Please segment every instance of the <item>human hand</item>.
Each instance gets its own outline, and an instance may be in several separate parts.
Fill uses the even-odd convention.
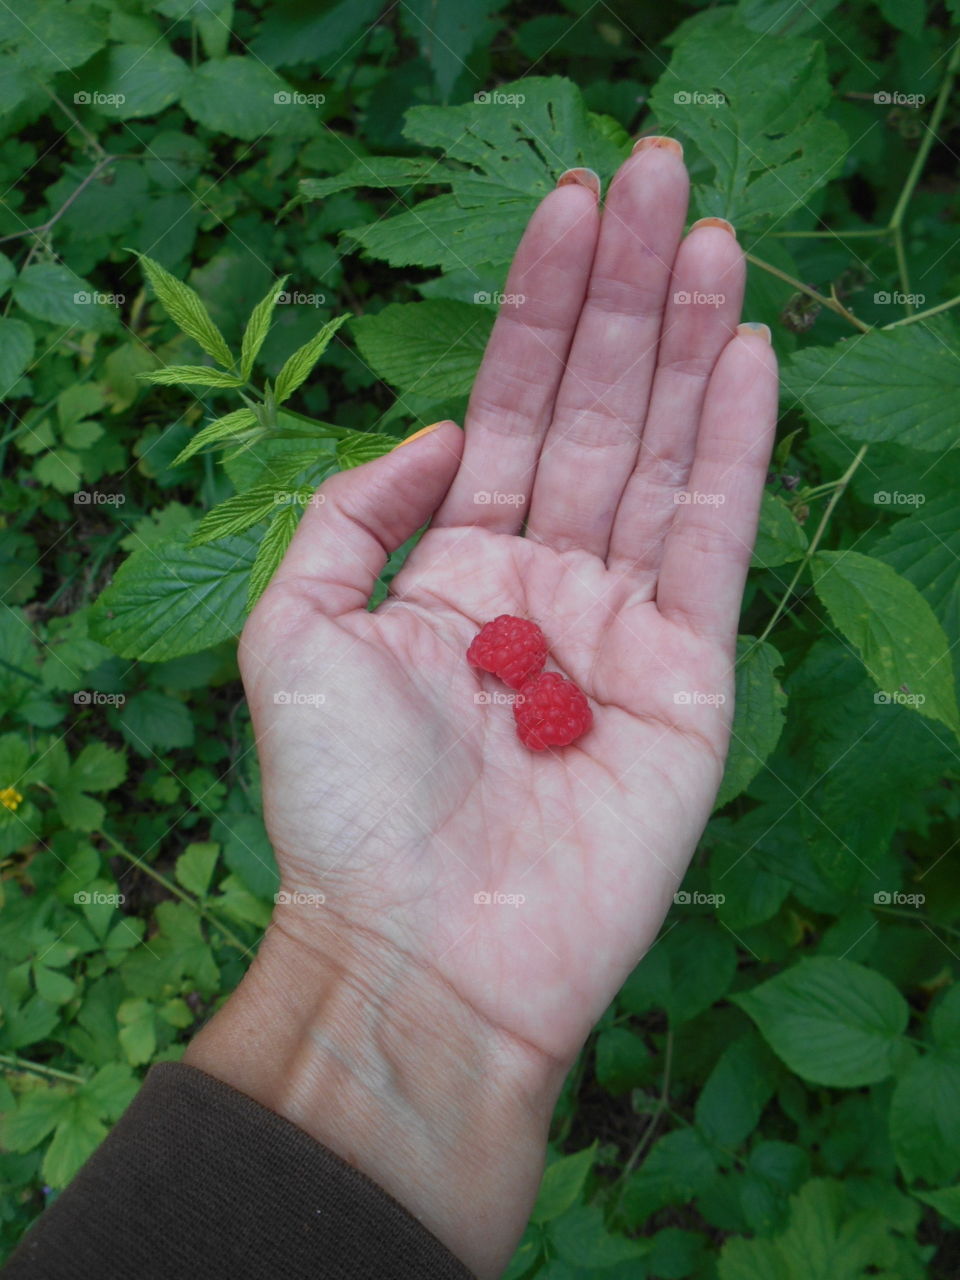
[[[265,815],[285,891],[231,1036],[253,1035],[266,999],[284,1006],[283,1025],[292,1035],[305,991],[321,990],[307,1049],[299,1036],[292,1082],[279,1090],[267,1065],[232,1079],[356,1162],[417,1214],[478,1274],[496,1275],[510,1256],[535,1195],[551,1106],[584,1038],[655,937],[709,815],[721,777],[732,715],[736,626],[776,421],[776,363],[766,334],[738,328],[745,266],[734,236],[721,225],[698,226],[682,239],[689,184],[677,144],[650,138],[615,175],[601,216],[592,189],[567,181],[541,203],[520,245],[504,292],[523,301],[502,307],[474,387],[463,434],[452,423],[323,485],[242,636],[241,662],[262,764]],[[464,652],[480,624],[503,612],[540,621],[552,659],[590,698],[595,726],[575,745],[534,754],[517,741],[511,708],[474,695],[509,691],[467,665]],[[385,557],[432,517],[432,522],[376,612],[365,607]],[[354,1106],[354,1127],[320,1112],[320,1086],[332,1069]],[[390,1104],[373,1103],[415,1059],[421,1067]],[[464,1223],[464,1188],[482,1203]],[[476,901],[482,892],[510,895],[512,904]],[[368,1117],[369,1141],[357,1137],[356,1112]]]

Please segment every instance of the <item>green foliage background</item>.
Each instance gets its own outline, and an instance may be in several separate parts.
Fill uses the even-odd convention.
[[[257,764],[235,664],[234,639],[322,476],[381,453],[412,428],[463,412],[513,250],[530,212],[567,166],[588,163],[607,181],[639,132],[667,132],[683,140],[694,184],[691,215],[731,218],[751,262],[745,317],[769,323],[783,366],[783,413],[742,620],[734,742],[717,809],[662,934],[592,1033],[558,1104],[545,1185],[508,1276],[778,1280],[955,1277],[960,1253],[960,881],[953,872],[958,833],[956,644],[960,636],[960,347],[957,326],[957,0],[738,0],[737,4],[453,3],[234,4],[217,0],[35,0],[26,21],[0,5],[0,449],[4,462],[0,535],[0,958],[0,1240],[7,1251],[108,1131],[152,1062],[173,1058],[240,978],[269,916],[278,876],[260,816]]]

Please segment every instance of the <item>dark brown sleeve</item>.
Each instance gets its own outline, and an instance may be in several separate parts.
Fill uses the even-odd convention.
[[[30,1229],[2,1272],[5,1280],[273,1280],[409,1280],[474,1280],[473,1275],[436,1237],[383,1189],[297,1127],[229,1086],[192,1067],[167,1062],[153,1067],[132,1104],[68,1187]]]

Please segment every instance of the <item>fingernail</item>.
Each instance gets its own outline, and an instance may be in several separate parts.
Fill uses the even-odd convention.
[[[765,338],[767,342],[771,342],[771,333],[770,329],[766,324],[758,322],[743,322],[737,326],[736,334],[756,334]]]
[[[557,180],[556,187],[567,185],[580,185],[590,189],[598,200],[600,193],[600,179],[597,173],[590,168],[580,167],[566,170]]]
[[[736,231],[733,225],[727,220],[719,217],[710,216],[701,218],[694,222],[690,228],[690,231],[703,227],[716,227],[725,230],[736,239]]]
[[[639,138],[634,144],[632,150],[633,154],[653,148],[672,151],[682,159],[683,155],[683,146],[675,139],[667,136],[653,135]]]
[[[441,421],[424,427],[402,440],[390,450],[391,452],[434,431],[438,428],[443,425],[443,421]]]

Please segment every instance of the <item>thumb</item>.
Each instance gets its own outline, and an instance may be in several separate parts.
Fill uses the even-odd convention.
[[[464,435],[455,423],[443,420],[416,433],[384,456],[326,479],[310,502],[270,586],[294,587],[313,607],[330,616],[365,606],[389,555],[431,518],[443,499],[459,467]]]

